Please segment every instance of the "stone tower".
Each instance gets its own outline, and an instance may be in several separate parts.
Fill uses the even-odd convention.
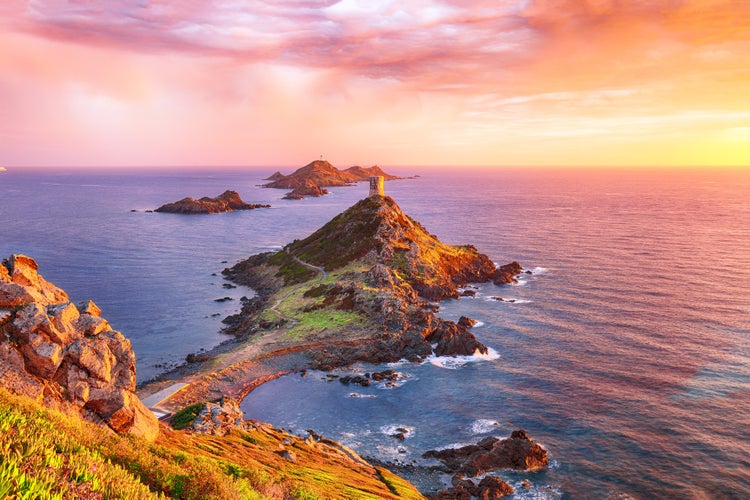
[[[384,189],[384,176],[372,176],[369,178],[370,182],[370,186],[369,193],[368,197],[379,196],[385,196]]]

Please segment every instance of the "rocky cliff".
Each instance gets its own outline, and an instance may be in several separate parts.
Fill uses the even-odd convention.
[[[197,200],[191,197],[187,197],[172,203],[168,203],[159,207],[154,211],[165,213],[194,214],[205,214],[222,213],[237,210],[250,210],[258,208],[267,208],[271,205],[255,204],[249,204],[244,202],[236,191],[228,190],[215,198],[203,197]]]
[[[120,332],[114,331],[93,302],[73,304],[63,290],[48,282],[39,274],[37,264],[32,258],[22,255],[12,255],[0,264],[0,385],[15,393],[44,400],[48,405],[75,408],[91,420],[102,421],[118,433],[129,433],[153,440],[158,435],[158,423],[152,412],[145,408],[134,392],[136,380],[135,356],[130,343]]]

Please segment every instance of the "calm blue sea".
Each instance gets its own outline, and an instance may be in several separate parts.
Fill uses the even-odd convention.
[[[479,285],[477,297],[443,302],[440,314],[452,320],[466,314],[480,321],[473,332],[498,354],[491,359],[431,360],[421,365],[395,364],[404,377],[395,388],[348,386],[324,381],[323,374],[293,375],[268,383],[252,393],[243,404],[246,414],[302,433],[308,427],[351,446],[363,455],[410,464],[428,464],[419,457],[427,449],[468,443],[523,427],[550,452],[551,467],[538,473],[499,473],[517,487],[517,498],[750,498],[750,171],[532,170],[513,169],[475,170],[388,169],[403,175],[420,174],[420,178],[386,183],[386,191],[413,217],[448,244],[470,243],[499,263],[517,260],[533,273],[514,286]],[[138,378],[142,381],[181,361],[186,354],[221,343],[220,318],[238,308],[238,298],[253,291],[224,288],[220,270],[238,260],[305,236],[365,195],[367,187],[334,188],[329,196],[301,201],[281,201],[284,192],[256,187],[273,169],[230,172],[11,170],[0,175],[0,256],[24,252],[39,261],[41,273],[77,300],[94,299],[112,324],[132,340],[138,359]],[[235,188],[246,201],[272,203],[273,209],[194,217],[144,212],[185,196],[215,195]],[[389,436],[397,426],[409,430],[403,443]],[[520,488],[521,479],[530,479],[533,488]],[[491,300],[498,295],[516,302]],[[214,302],[227,295],[235,300]]]

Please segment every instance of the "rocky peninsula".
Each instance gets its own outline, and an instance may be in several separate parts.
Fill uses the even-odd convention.
[[[404,213],[392,197],[372,195],[356,203],[306,238],[292,242],[279,251],[255,255],[224,270],[224,275],[233,282],[253,288],[258,294],[250,299],[244,299],[241,312],[225,319],[226,332],[235,336],[236,340],[163,377],[143,390],[151,392],[177,381],[188,384],[160,404],[161,409],[171,411],[223,397],[240,400],[256,387],[281,375],[310,368],[324,370],[347,366],[358,361],[380,363],[404,359],[420,361],[431,355],[444,356],[485,354],[489,349],[469,331],[476,321],[463,317],[457,322],[444,320],[437,315],[440,300],[460,297],[459,289],[470,283],[492,282],[499,286],[514,282],[523,269],[516,261],[499,267],[471,245],[453,246],[442,243],[419,223]],[[512,492],[512,488],[497,477],[476,483],[461,478],[472,466],[461,467],[447,460],[443,472],[453,474],[456,485],[434,494],[433,498],[453,498],[453,494],[480,494],[492,499]],[[494,441],[478,444],[488,457],[471,447],[464,454],[479,463],[498,463],[499,447],[492,447]],[[445,458],[437,452],[430,457]],[[344,382],[360,383],[356,378]]]
[[[325,160],[321,159],[310,163],[288,175],[284,175],[277,171],[265,180],[273,181],[262,186],[265,187],[283,189],[293,189],[283,197],[287,199],[301,199],[307,196],[317,197],[328,193],[325,187],[342,186],[348,186],[358,182],[367,181],[372,176],[382,176],[386,180],[393,180],[401,178],[386,173],[378,166],[367,167],[355,166],[340,170]]]
[[[404,359],[419,361],[433,354],[440,356],[484,354],[489,350],[469,331],[472,323],[468,317],[458,324],[438,317],[439,300],[459,297],[458,288],[472,282],[493,282],[499,285],[514,282],[522,267],[516,262],[499,267],[472,246],[452,246],[444,244],[417,222],[404,213],[391,197],[377,195],[363,199],[337,216],[307,238],[293,242],[280,251],[255,255],[225,270],[227,279],[255,289],[257,296],[243,300],[241,313],[225,318],[226,332],[235,336],[237,341],[219,347],[212,353],[194,357],[192,363],[164,375],[143,389],[150,394],[177,381],[190,384],[167,399],[160,407],[167,411],[174,411],[192,404],[225,396],[241,399],[257,386],[283,374],[310,368],[329,369],[361,361],[380,363]]]
[[[223,213],[238,210],[251,210],[259,208],[270,208],[270,205],[264,204],[249,204],[243,201],[237,192],[232,190],[228,190],[214,198],[204,197],[197,200],[191,197],[187,197],[172,203],[168,203],[161,206],[154,211],[158,212],[165,213],[190,214],[206,214]]]

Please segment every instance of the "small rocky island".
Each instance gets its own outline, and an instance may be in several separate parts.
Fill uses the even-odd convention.
[[[263,187],[293,190],[285,195],[283,199],[301,199],[307,196],[317,197],[329,193],[324,187],[348,186],[358,182],[366,181],[373,176],[380,176],[387,180],[393,180],[401,178],[386,173],[378,166],[367,167],[355,166],[342,170],[337,168],[325,160],[321,159],[312,162],[288,175],[284,175],[277,171],[265,180],[273,181],[264,185]]]
[[[264,204],[249,204],[244,202],[236,191],[231,190],[227,190],[216,198],[204,197],[197,200],[191,197],[187,197],[175,202],[166,204],[159,207],[154,211],[164,213],[191,214],[206,214],[223,213],[238,210],[250,210],[260,208],[270,208],[270,205]]]

